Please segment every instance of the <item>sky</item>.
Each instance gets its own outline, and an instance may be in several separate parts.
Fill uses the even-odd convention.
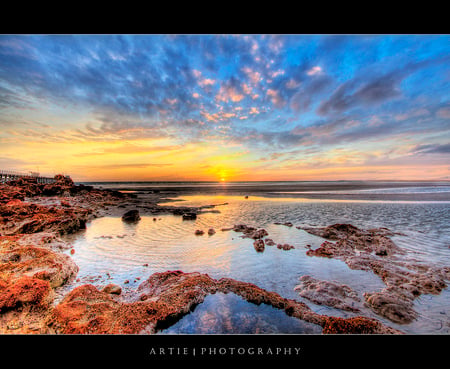
[[[0,38],[0,170],[37,171],[44,175],[68,174],[76,181],[282,181],[351,180],[450,180],[450,35],[433,34],[379,35],[262,34],[138,35],[118,34],[18,35],[2,34]]]

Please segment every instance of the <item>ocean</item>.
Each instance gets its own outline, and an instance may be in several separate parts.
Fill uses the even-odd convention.
[[[276,292],[284,297],[304,302],[313,310],[321,314],[345,317],[355,316],[355,313],[317,304],[300,297],[295,288],[303,275],[348,285],[361,296],[365,292],[378,291],[386,287],[380,277],[369,271],[352,270],[341,260],[306,256],[307,248],[318,248],[324,240],[296,227],[323,227],[337,223],[348,223],[363,229],[385,227],[397,234],[391,238],[397,245],[406,250],[408,259],[429,265],[450,266],[450,182],[408,182],[352,181],[318,182],[103,182],[83,184],[133,193],[136,197],[134,205],[141,212],[141,220],[134,224],[124,223],[118,214],[97,218],[87,224],[87,229],[67,238],[76,251],[71,256],[79,267],[78,280],[63,288],[70,289],[79,284],[90,283],[100,287],[112,282],[121,285],[125,293],[134,289],[153,273],[171,270],[206,273],[217,279],[225,277],[252,283],[267,290]],[[321,331],[317,326],[287,316],[282,312],[266,305],[253,305],[233,294],[216,294],[209,296],[193,311],[171,326],[161,330],[158,334],[315,334]],[[414,308],[419,314],[416,320],[408,324],[396,324],[376,314],[366,306],[359,314],[378,319],[385,324],[410,334],[450,334],[450,292],[448,287],[438,295],[422,295],[414,300]],[[263,253],[256,253],[251,239],[242,238],[240,233],[223,230],[237,224],[242,224],[265,229],[276,243],[287,243],[295,247],[287,252],[274,247],[266,247]],[[156,192],[161,196],[161,205],[182,206],[218,205],[198,215],[196,220],[183,221],[181,217],[168,214],[153,214],[147,211],[146,204]],[[206,231],[202,236],[194,235],[197,228]],[[208,235],[207,229],[215,229],[215,234]],[[285,222],[293,223],[293,227],[285,226]]]

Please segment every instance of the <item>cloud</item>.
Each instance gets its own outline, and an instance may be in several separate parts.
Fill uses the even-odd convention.
[[[158,167],[162,167],[171,166],[174,164],[170,163],[156,163],[158,164],[152,163],[129,163],[125,164],[113,164],[107,165],[109,164],[103,165],[100,167],[103,169],[113,169],[132,168],[137,168]]]
[[[417,154],[450,154],[450,144],[421,144],[423,145],[418,145],[410,151],[412,152],[410,153]]]
[[[82,157],[96,156],[100,156],[111,153],[116,154],[126,155],[133,154],[142,154],[163,152],[167,152],[181,149],[184,146],[178,145],[173,145],[151,146],[136,145],[129,143],[115,147],[111,147],[102,149],[99,151],[88,152],[82,153],[73,154],[73,156]]]
[[[440,108],[436,113],[436,116],[440,118],[446,119],[450,119],[450,107],[442,107],[444,108]]]
[[[245,95],[238,90],[239,89],[234,86],[230,85],[223,85],[218,92],[215,97],[216,101],[227,102],[231,101],[232,102],[239,102],[244,99]]]
[[[349,80],[342,83],[338,86],[327,100],[322,101],[317,110],[318,114],[323,116],[347,111],[352,108],[359,107],[369,107],[379,105],[383,103],[402,96],[402,91],[400,85],[404,80],[415,72],[427,67],[445,62],[446,58],[438,58],[434,59],[428,59],[410,63],[381,74],[375,72],[369,75],[370,69],[366,70],[364,75],[360,74]]]
[[[315,66],[313,67],[306,72],[306,73],[308,76],[312,76],[317,75],[322,73],[322,68],[319,66]]]
[[[334,80],[329,76],[321,74],[323,75],[316,75],[311,79],[302,83],[295,94],[291,96],[289,103],[290,103],[290,108],[295,112],[303,112],[308,110],[311,106],[318,98],[330,85]],[[292,81],[290,85],[293,85]]]

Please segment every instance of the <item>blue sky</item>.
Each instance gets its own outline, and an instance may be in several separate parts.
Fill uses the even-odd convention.
[[[450,179],[450,35],[274,35],[0,35],[0,167],[51,173],[64,171],[79,180],[283,180],[382,179]]]

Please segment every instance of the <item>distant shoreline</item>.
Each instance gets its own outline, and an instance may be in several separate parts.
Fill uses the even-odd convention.
[[[176,196],[200,194],[243,195],[241,196],[254,195],[273,198],[279,198],[286,197],[314,199],[388,201],[450,201],[450,182],[444,181],[323,181],[293,181],[287,182],[226,182],[222,183],[214,182],[83,182],[95,187],[120,191],[131,191],[143,193],[164,193],[165,195]],[[385,189],[394,191],[380,194],[375,191]],[[418,192],[413,188],[426,189]],[[406,189],[403,193],[400,189]]]

